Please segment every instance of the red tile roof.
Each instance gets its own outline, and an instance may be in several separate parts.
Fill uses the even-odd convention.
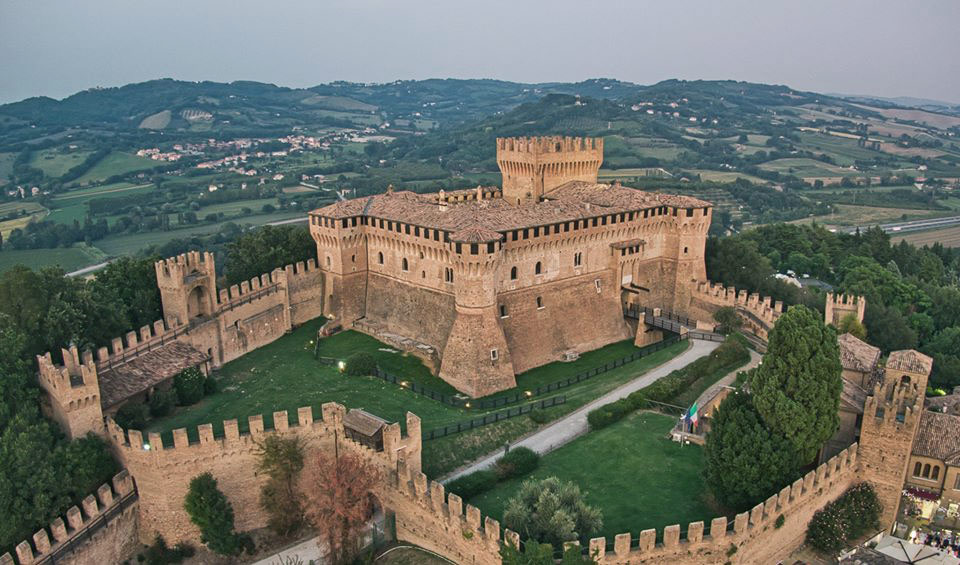
[[[912,453],[916,455],[929,457],[941,460],[952,465],[960,464],[960,416],[945,414],[929,411],[923,411],[917,434],[914,441]]]

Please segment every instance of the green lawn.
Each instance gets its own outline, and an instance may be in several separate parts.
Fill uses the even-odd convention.
[[[500,519],[507,501],[517,492],[522,481],[530,478],[541,479],[552,476],[577,483],[585,494],[587,503],[597,506],[603,511],[603,531],[593,534],[606,536],[610,541],[616,534],[629,532],[635,537],[642,529],[657,528],[659,536],[666,525],[678,524],[685,530],[689,522],[701,520],[707,523],[718,514],[707,502],[707,492],[700,475],[703,462],[702,448],[695,445],[682,446],[666,437],[674,423],[674,418],[657,413],[640,411],[609,427],[587,434],[542,457],[539,468],[528,476],[504,482],[491,490],[468,501],[481,509],[482,513]]]
[[[221,385],[219,392],[188,408],[180,408],[170,416],[151,422],[146,431],[163,432],[168,442],[172,429],[186,427],[192,440],[197,438],[196,426],[212,422],[216,434],[222,433],[223,419],[238,418],[241,430],[247,430],[247,416],[263,414],[266,426],[272,426],[272,412],[285,409],[295,421],[297,408],[308,405],[314,408],[316,417],[320,416],[320,405],[326,402],[338,402],[350,408],[363,408],[388,420],[402,422],[408,410],[420,416],[425,431],[494,411],[468,410],[444,404],[375,377],[347,377],[334,367],[320,364],[313,357],[313,340],[323,319],[316,319],[273,343],[251,352],[221,368],[217,375]],[[521,416],[471,431],[424,443],[424,469],[433,476],[445,473],[538,427],[528,416]],[[452,393],[452,387],[430,373],[417,357],[398,352],[365,334],[349,331],[322,340],[321,356],[345,359],[358,350],[371,352],[384,370],[441,392]],[[545,410],[551,419],[567,413],[684,351],[688,344],[680,343],[558,392],[567,396],[568,403]],[[625,344],[615,344],[590,355],[600,363],[624,356]],[[538,371],[555,371],[554,379],[568,377],[582,368],[577,365],[557,362]]]
[[[74,181],[74,185],[80,185],[91,182],[100,182],[112,176],[143,170],[150,169],[164,164],[153,160],[126,153],[118,152],[113,152],[107,156],[95,165],[86,173]]]
[[[34,153],[30,161],[29,166],[42,170],[47,177],[56,178],[61,176],[74,167],[82,163],[93,151],[63,151],[64,147],[58,148],[52,148],[39,151]]]
[[[0,272],[5,271],[18,264],[22,264],[34,269],[38,269],[47,266],[59,266],[68,272],[105,260],[106,256],[98,249],[81,243],[69,248],[15,250],[5,249],[0,252]]]
[[[154,189],[154,184],[133,185],[128,183],[115,183],[68,191],[52,198],[51,211],[48,219],[64,224],[70,224],[75,220],[83,222],[87,214],[87,202],[95,198],[130,195],[137,193],[149,192]]]

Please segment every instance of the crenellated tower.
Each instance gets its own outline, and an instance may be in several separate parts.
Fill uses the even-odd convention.
[[[213,253],[192,251],[173,258],[161,260],[155,263],[157,282],[161,295],[164,318],[170,327],[188,324],[195,319],[213,316],[217,303],[216,298],[216,274]]]
[[[443,354],[439,375],[457,389],[473,397],[480,397],[516,386],[512,361],[497,309],[496,278],[502,259],[502,234],[481,228],[472,228],[450,235],[455,293],[455,317]]]
[[[845,295],[836,295],[827,292],[825,306],[825,323],[838,327],[840,323],[846,316],[851,315],[855,316],[858,321],[862,323],[864,319],[866,303],[865,298],[861,296]]]
[[[60,424],[66,435],[71,439],[83,436],[90,432],[104,434],[104,428],[97,369],[91,352],[85,352],[81,358],[76,347],[72,346],[68,349],[61,349],[64,365],[59,366],[54,363],[49,352],[37,358],[39,370],[38,375],[39,384],[46,391],[49,402],[49,415]]]
[[[549,136],[541,137],[497,138],[497,162],[502,174],[502,193],[505,200],[513,204],[538,201],[544,194],[568,182],[576,180],[597,183],[598,172],[603,160],[603,138]]]
[[[367,237],[364,228],[367,218],[357,215],[334,218],[327,218],[315,216],[310,217],[310,232],[317,245],[318,264],[321,269],[323,315],[339,319],[343,324],[349,324],[366,315],[366,298],[368,263],[367,250]],[[392,195],[392,186],[388,193]]]
[[[860,452],[864,479],[874,484],[883,506],[881,525],[889,528],[895,520],[915,436],[923,407],[925,389],[932,367],[932,358],[913,350],[893,351],[887,361],[882,382],[877,383],[871,395],[866,398],[860,434]]]

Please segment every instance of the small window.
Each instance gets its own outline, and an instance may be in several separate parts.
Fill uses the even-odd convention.
[[[445,268],[444,271],[444,278],[445,282],[449,283],[453,283],[454,281],[454,276],[453,269],[451,268]]]
[[[518,272],[517,268],[518,267],[514,266],[511,268],[510,279],[511,280],[517,280]]]
[[[351,255],[351,261],[352,263],[356,263],[356,257],[355,255]]]
[[[918,477],[921,475],[922,467],[922,463],[918,462],[915,465],[914,469],[913,474],[914,477]],[[960,478],[960,475],[958,475],[958,478]]]
[[[499,308],[500,318],[504,318],[508,317],[507,310],[506,306],[501,304],[500,306],[499,304]]]
[[[538,309],[542,309],[544,308],[543,301],[542,297],[538,296],[536,299],[536,304]]]
[[[403,271],[407,271],[409,270],[409,266],[408,259],[403,257],[402,262],[402,269]]]
[[[931,479],[936,480],[938,480],[939,476],[939,466],[934,466],[932,470]]]
[[[960,474],[959,472],[956,476],[954,486],[954,490],[960,490]]]
[[[595,279],[595,287],[598,294],[601,293],[601,280],[599,279]]]
[[[542,263],[538,261],[535,266],[535,274],[540,275],[538,274],[542,274]]]
[[[426,274],[425,271],[422,271],[421,274],[421,278],[424,279],[426,278]]]
[[[683,253],[686,254],[688,253],[688,247],[685,246],[683,250]]]
[[[383,265],[384,263],[384,257],[382,252],[378,252],[378,264]]]
[[[694,215],[694,211],[692,208],[688,208],[687,210],[686,208],[686,215],[687,217],[691,217]]]
[[[328,268],[331,267],[331,258],[328,254],[325,259],[326,259],[326,265]]]
[[[479,252],[479,247],[477,243],[471,243],[470,246],[470,254],[473,255],[477,255]]]
[[[924,478],[929,478],[930,474],[930,464],[925,464],[923,470],[923,472],[921,476]]]
[[[582,252],[576,252],[574,255],[574,267],[578,267],[582,265]]]
[[[490,357],[491,361],[497,361],[499,358],[499,354],[497,349],[491,349],[490,352]]]

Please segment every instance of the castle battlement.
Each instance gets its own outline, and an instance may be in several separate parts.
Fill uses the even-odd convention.
[[[637,563],[660,559],[664,562],[707,563],[728,561],[731,544],[739,547],[737,562],[767,562],[756,557],[780,549],[777,545],[764,542],[761,547],[758,538],[761,533],[770,534],[771,542],[780,528],[769,528],[781,514],[786,524],[792,521],[802,522],[804,528],[809,518],[803,518],[827,504],[858,478],[858,444],[853,444],[837,455],[758,504],[749,511],[737,514],[732,522],[726,517],[718,517],[711,520],[707,531],[703,521],[690,522],[684,532],[679,524],[665,527],[661,535],[662,542],[657,544],[658,532],[654,529],[641,530],[637,539],[629,532],[616,535],[610,552],[606,537],[590,539],[589,552],[600,563]]]
[[[115,507],[121,505],[134,489],[133,480],[125,470],[113,476],[111,484],[103,484],[96,491],[96,496],[90,494],[81,501],[82,510],[76,506],[69,507],[64,517],[58,517],[50,523],[49,528],[42,528],[33,535],[31,540],[23,540],[15,548],[18,562],[22,565],[31,564],[46,558],[69,542],[95,519]],[[12,565],[13,561],[9,554],[4,554],[0,559],[0,563]]]
[[[597,182],[599,169],[603,161],[603,138],[547,136],[540,137],[498,138],[496,158],[502,174],[503,198],[511,203],[535,202],[554,189],[571,181]]]
[[[825,319],[826,323],[838,326],[841,320],[849,315],[854,315],[858,321],[862,323],[865,315],[866,299],[861,296],[827,293],[825,307]]]
[[[519,154],[540,155],[546,153],[597,152],[602,160],[603,144],[603,138],[576,137],[564,136],[533,136],[531,137],[519,137],[497,138],[496,145],[498,154]]]
[[[179,284],[183,282],[183,278],[196,270],[206,275],[215,275],[214,260],[213,254],[209,252],[190,251],[184,254],[169,258],[160,260],[154,263],[158,281],[168,281]]]
[[[71,390],[84,387],[97,386],[97,368],[90,352],[83,352],[82,359],[76,346],[70,346],[69,349],[61,349],[64,365],[58,365],[54,363],[50,352],[37,356],[38,368],[38,375],[42,386],[51,394],[61,396]]]
[[[749,293],[745,290],[738,291],[734,288],[730,288],[707,281],[697,283],[691,295],[692,299],[701,301],[708,307],[713,307],[711,312],[722,307],[733,307],[742,313],[750,314],[767,327],[767,332],[783,312],[784,308],[782,301],[773,301],[772,297],[763,297],[756,293]]]

